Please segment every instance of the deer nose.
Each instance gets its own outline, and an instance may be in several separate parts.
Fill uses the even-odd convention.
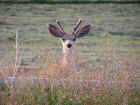
[[[73,46],[70,44],[68,44],[67,47],[70,48]]]

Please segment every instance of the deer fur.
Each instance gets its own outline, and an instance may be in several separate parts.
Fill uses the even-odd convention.
[[[62,26],[58,20],[55,22],[58,24],[59,28],[54,25],[50,24],[49,25],[48,27],[49,31],[51,34],[52,35],[56,37],[61,39],[62,44],[63,48],[63,55],[62,64],[66,70],[69,64],[70,68],[75,69],[74,56],[75,55],[74,51],[73,46],[77,38],[79,38],[85,36],[90,31],[91,25],[87,24],[89,25],[86,25],[78,30],[79,27],[82,21],[80,18],[78,22],[77,22],[75,27],[73,28],[73,32],[69,34],[65,32]]]

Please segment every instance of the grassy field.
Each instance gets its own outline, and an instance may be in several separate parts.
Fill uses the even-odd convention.
[[[31,62],[28,62],[28,66],[35,62],[33,60],[37,56],[42,55],[46,52],[43,50],[47,49],[51,52],[57,54],[55,55],[61,54],[61,44],[59,40],[51,36],[48,30],[48,23],[56,24],[55,21],[56,19],[60,20],[65,27],[66,32],[71,32],[74,25],[78,18],[83,18],[84,22],[82,23],[84,24],[88,23],[93,25],[91,31],[88,36],[77,40],[75,47],[74,45],[76,51],[80,58],[87,62],[96,62],[98,52],[103,53],[105,52],[104,49],[98,49],[102,46],[105,46],[106,39],[106,35],[109,34],[112,41],[113,47],[117,52],[117,54],[125,58],[134,57],[139,58],[139,49],[140,37],[139,39],[140,31],[139,33],[140,24],[139,26],[140,9],[138,4],[132,5],[115,5],[111,4],[89,5],[91,4],[85,5],[30,5],[32,4],[26,5],[6,5],[0,4],[0,38],[1,42],[0,47],[0,52],[1,62],[6,62],[0,64],[1,66],[6,65],[8,66],[13,60],[11,54],[15,53],[15,35],[17,28],[19,31],[19,40],[20,51],[22,63],[24,64],[24,58],[30,58]],[[4,61],[7,60],[7,62]]]
[[[98,88],[89,84],[87,87],[75,84],[71,91],[71,87],[67,83],[57,88],[53,88],[56,86],[51,84],[47,91],[46,88],[39,85],[34,88],[32,86],[25,88],[27,84],[17,85],[13,86],[4,84],[0,86],[0,99],[1,104],[11,105],[12,104],[18,105],[22,104],[27,105],[44,105],[45,101],[49,105],[53,105],[57,104],[64,105],[82,105],[83,103],[86,105],[113,105],[115,104],[122,105],[126,104],[131,105],[139,105],[139,90],[129,88],[127,83],[131,81],[139,81],[140,73],[140,30],[139,32],[140,24],[140,4],[125,4],[121,5],[113,4],[85,4],[73,5],[63,4],[64,5],[57,4],[53,5],[43,4],[45,5],[37,4],[20,4],[16,5],[14,4],[8,5],[4,4],[0,4],[0,64],[1,70],[8,68],[8,69],[13,67],[15,63],[15,44],[16,30],[18,30],[19,38],[18,42],[19,46],[19,62],[20,66],[31,67],[37,67],[41,70],[44,69],[54,72],[49,75],[53,77],[56,76],[55,79],[60,79],[63,73],[58,72],[59,67],[52,70],[52,64],[54,64],[61,61],[62,53],[62,48],[60,40],[52,37],[48,31],[48,24],[56,24],[55,21],[57,19],[61,21],[64,27],[67,32],[71,32],[76,21],[80,18],[84,20],[83,24],[92,24],[93,26],[89,34],[85,37],[77,40],[74,47],[76,52],[77,64],[76,80],[91,80],[93,79],[102,81],[107,80],[105,81],[113,80],[122,81],[123,79],[125,85],[117,84],[107,87],[104,83]],[[37,74],[43,74],[40,72]],[[74,77],[66,76],[70,78]],[[23,90],[23,93],[19,92]],[[1,73],[1,77],[3,76]]]

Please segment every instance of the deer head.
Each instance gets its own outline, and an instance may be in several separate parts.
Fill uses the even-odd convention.
[[[58,23],[59,28],[54,25],[50,24],[49,24],[48,28],[52,36],[53,35],[54,36],[62,39],[62,43],[64,47],[65,45],[65,48],[69,48],[68,49],[72,47],[74,44],[77,38],[79,38],[85,36],[90,31],[91,25],[87,24],[89,25],[86,25],[80,29],[78,30],[79,27],[82,21],[80,18],[79,21],[75,24],[77,25],[73,28],[73,32],[69,34],[65,32],[62,26],[59,21],[56,20],[57,25]]]

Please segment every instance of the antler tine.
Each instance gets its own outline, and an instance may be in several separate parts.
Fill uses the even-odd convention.
[[[65,33],[63,28],[59,21],[57,19],[56,22],[60,28],[63,33]]]
[[[78,28],[80,25],[82,21],[81,17],[76,24],[76,27],[75,25],[73,33],[75,33]]]

